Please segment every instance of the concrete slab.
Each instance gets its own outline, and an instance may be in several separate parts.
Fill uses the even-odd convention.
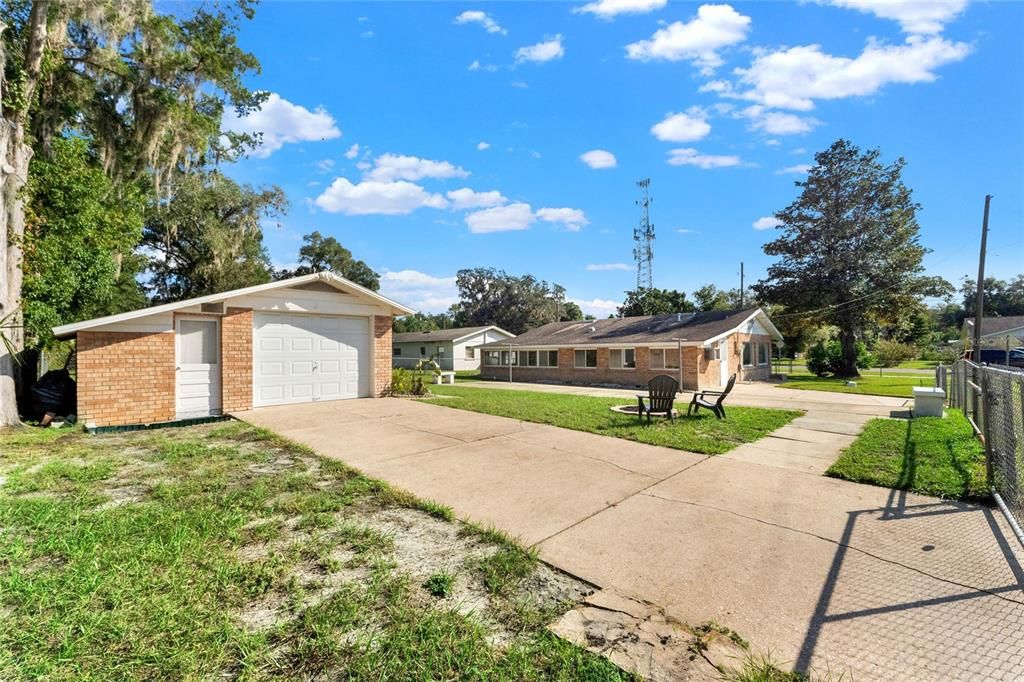
[[[851,442],[855,439],[847,434],[829,432],[789,425],[787,425],[772,432],[772,437],[820,444],[831,445],[838,444],[843,447]]]
[[[872,417],[861,415],[857,415],[860,419],[852,420],[834,420],[829,417],[804,415],[790,422],[791,426],[810,430],[854,436],[859,435],[865,425]]]
[[[823,456],[819,453],[815,454],[807,454],[791,451],[792,448],[775,449],[765,448],[760,442],[740,446],[720,457],[747,462],[755,464],[769,465],[815,475],[825,474],[835,458],[828,456]],[[773,440],[783,444],[815,445],[771,438],[762,440]]]
[[[424,497],[441,501],[453,507],[458,516],[490,524],[509,531],[529,546],[569,527],[657,482],[654,478],[624,470],[620,467],[587,457],[499,436],[491,439],[397,459],[392,458],[368,464],[362,468],[368,475],[381,478]]]

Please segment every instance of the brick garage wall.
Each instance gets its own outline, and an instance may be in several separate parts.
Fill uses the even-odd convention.
[[[248,308],[229,308],[221,319],[221,340],[222,408],[224,412],[248,411],[252,406],[253,384],[253,311]]]
[[[155,423],[172,420],[175,416],[175,334],[168,332],[156,333],[134,332],[84,332],[77,333],[77,387],[79,420],[88,425],[101,426]]]
[[[392,332],[393,316],[373,316],[372,372],[373,372],[371,391],[372,397],[384,397],[387,393],[391,384],[392,361]]]

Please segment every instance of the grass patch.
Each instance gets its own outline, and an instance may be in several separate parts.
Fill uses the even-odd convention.
[[[853,387],[846,386],[847,379],[831,377],[819,377],[808,372],[797,370],[787,376],[787,380],[779,387],[786,389],[805,390],[911,398],[913,388],[919,386],[934,387],[934,377],[925,375],[905,376],[888,374],[878,375],[877,370],[873,375],[871,370],[864,370],[861,377],[854,380],[857,385]]]
[[[950,410],[945,418],[921,418],[910,420],[875,419],[869,422],[863,432],[842,454],[827,472],[830,476],[951,499],[979,500],[988,497],[985,475],[984,448],[975,437],[968,421],[958,411]]]
[[[718,420],[706,410],[695,416],[682,415],[673,422],[659,418],[649,425],[633,416],[610,412],[609,406],[625,404],[629,399],[592,397],[539,392],[452,386],[432,386],[432,392],[449,398],[435,401],[439,405],[539,423],[705,454],[722,454],[741,444],[756,441],[800,415],[800,411],[727,406],[727,420]],[[685,411],[685,402],[679,406]]]
[[[175,429],[89,436],[77,430],[23,429],[0,434],[0,679],[274,679],[423,680],[427,679],[618,680],[631,678],[606,660],[552,636],[540,621],[530,621],[498,647],[492,644],[495,621],[487,605],[479,616],[444,607],[424,595],[466,590],[482,595],[496,594],[494,610],[504,616],[505,600],[529,597],[514,588],[541,568],[533,555],[500,534],[466,528],[491,559],[485,565],[461,567],[412,580],[412,567],[396,546],[430,525],[455,523],[448,507],[420,500],[262,430],[231,422]],[[418,530],[380,524],[382,513],[425,525]]]

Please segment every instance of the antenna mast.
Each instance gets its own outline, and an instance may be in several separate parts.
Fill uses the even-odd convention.
[[[650,204],[653,200],[649,195],[650,178],[644,178],[636,183],[641,191],[641,198],[635,202],[641,209],[641,219],[639,225],[634,228],[634,246],[633,253],[637,266],[637,289],[653,288],[653,256],[654,226],[650,221],[649,210]]]

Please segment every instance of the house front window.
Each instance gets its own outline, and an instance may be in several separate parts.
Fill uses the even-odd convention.
[[[437,357],[442,358],[443,358],[445,354],[445,350],[443,346],[438,346],[436,350],[437,352]]]
[[[650,365],[651,369],[679,369],[679,354],[677,349],[650,349]]]
[[[501,351],[501,366],[509,366],[511,359],[511,365],[515,366],[519,364],[518,359],[518,351]]]
[[[393,355],[397,357],[401,357],[402,355],[402,351],[401,347],[393,347]]]
[[[769,364],[768,359],[769,345],[765,343],[758,343],[758,365],[764,365]]]
[[[635,349],[611,349],[609,356],[609,366],[613,369],[630,369],[635,368]]]
[[[498,351],[485,351],[483,358],[483,362],[485,366],[500,366],[501,353]]]
[[[465,359],[475,359],[475,348],[471,346],[465,346]]]
[[[538,351],[539,358],[538,359],[540,367],[545,367],[558,368],[558,352],[555,350],[549,350],[547,351]]]
[[[420,353],[421,356],[424,357],[426,356],[426,350],[425,346],[421,346],[419,349]]]
[[[574,364],[575,368],[597,368],[597,353],[596,349],[578,349],[574,351]]]
[[[753,366],[753,352],[752,343],[748,342],[744,342],[742,345],[742,363],[744,367],[748,367]]]
[[[706,361],[719,360],[721,359],[719,346],[716,344],[712,346],[705,347],[704,352],[704,358]]]

